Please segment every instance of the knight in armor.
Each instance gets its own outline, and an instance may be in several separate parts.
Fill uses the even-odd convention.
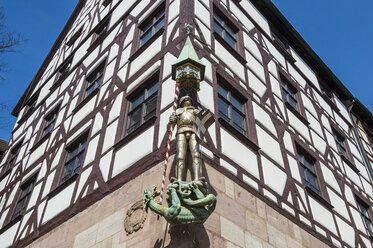
[[[177,131],[176,135],[177,145],[176,161],[177,171],[177,180],[181,182],[185,169],[185,161],[187,146],[189,146],[190,151],[192,158],[193,163],[192,170],[192,180],[195,181],[201,180],[199,173],[200,170],[201,158],[199,146],[199,140],[194,130],[193,126],[197,116],[200,111],[193,106],[193,99],[189,96],[185,96],[180,99],[180,105],[181,107],[176,110],[175,114],[173,114],[169,117],[169,121],[168,128],[172,124],[177,124]]]

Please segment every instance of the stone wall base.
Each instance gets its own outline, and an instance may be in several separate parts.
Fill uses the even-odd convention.
[[[330,247],[276,211],[263,201],[248,192],[233,181],[212,167],[205,163],[205,168],[208,174],[208,180],[211,186],[211,192],[217,196],[217,208],[204,225],[169,226],[163,218],[158,219],[156,215],[150,212],[143,216],[141,210],[132,208],[132,213],[125,226],[125,221],[128,212],[135,203],[141,200],[144,189],[154,185],[159,185],[161,180],[163,166],[161,164],[152,168],[78,214],[72,218],[38,239],[27,247],[34,248],[44,247],[53,248],[65,248],[69,247],[80,248],[100,248],[113,247],[128,248],[195,247],[212,247],[217,248],[230,247],[261,248],[280,247],[295,248],[308,247],[313,248]],[[132,226],[132,234],[126,232],[125,227]],[[146,217],[143,225],[139,224],[145,215]]]

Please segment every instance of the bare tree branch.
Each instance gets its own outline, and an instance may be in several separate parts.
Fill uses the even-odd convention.
[[[20,36],[21,35],[11,31],[6,24],[6,18],[4,14],[4,9],[0,5],[0,84],[5,80],[4,73],[8,71],[6,62],[1,61],[3,60],[2,56],[7,53],[16,52],[18,51],[14,49],[26,40]],[[9,117],[10,111],[10,106],[7,102],[0,101],[0,128],[5,128],[9,127],[12,123]]]

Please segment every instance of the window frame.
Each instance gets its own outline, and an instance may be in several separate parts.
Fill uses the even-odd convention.
[[[133,133],[151,119],[157,116],[158,99],[159,89],[159,74],[158,72],[155,74],[144,83],[144,86],[135,92],[132,93],[128,98],[128,108],[127,115],[124,132],[124,137],[128,136]],[[134,125],[130,125],[131,118],[130,116],[140,109],[141,111],[140,122],[136,128]],[[149,113],[145,113],[146,105],[148,103],[154,99],[155,108]],[[135,100],[139,99],[142,95],[143,98],[141,102],[139,102],[133,109],[133,104]],[[149,95],[149,90],[153,88],[156,85],[156,90]],[[149,114],[154,112],[155,113],[149,116]],[[134,128],[131,131],[130,128]]]
[[[56,81],[56,82],[62,80],[66,78],[70,71],[72,67],[72,63],[73,57],[71,57],[66,60],[66,61],[62,63],[57,72]]]
[[[22,141],[18,143],[9,151],[10,153],[8,156],[6,164],[2,170],[1,174],[5,174],[6,173],[15,167],[22,144]]]
[[[151,43],[152,38],[157,36],[157,34],[163,30],[166,22],[166,12],[165,3],[163,2],[138,26],[138,42],[137,49],[139,49]],[[142,39],[148,31],[151,31],[151,36],[144,42],[143,43]],[[163,25],[158,28],[160,29],[156,29],[157,24],[158,24],[162,21],[163,21]],[[159,13],[160,15],[159,19],[156,19]],[[147,27],[150,22],[152,24],[148,27]]]
[[[245,99],[233,89],[229,90],[228,84],[224,78],[217,74],[217,98],[218,116],[222,119],[228,124],[245,137],[249,137],[248,120],[246,106],[247,99]],[[238,124],[234,122],[234,119],[232,115],[232,110],[238,113],[243,119],[243,127],[237,128]],[[221,111],[220,101],[222,101],[228,106],[227,111],[228,117]],[[242,106],[240,111],[232,102],[232,95],[235,100]],[[224,97],[219,91],[219,87],[227,92],[227,97]]]
[[[67,46],[70,47],[71,47],[80,36],[83,32],[83,26],[79,28],[70,38],[66,43]]]
[[[95,94],[94,92],[100,89],[101,85],[103,84],[104,74],[106,66],[106,59],[98,65],[93,71],[91,71],[85,79],[85,88],[83,96],[83,99],[86,99]],[[93,89],[88,92],[88,89],[92,88],[93,86]],[[91,84],[95,83],[94,84],[94,85]]]
[[[214,6],[212,16],[212,25],[213,25],[212,29],[214,33],[218,35],[221,39],[233,49],[237,51],[238,49],[239,41],[239,28],[215,5]],[[234,41],[234,45],[233,46],[227,41],[226,37],[227,35]],[[222,31],[221,32],[221,33],[218,32],[215,27],[216,25],[220,27]],[[233,32],[230,32],[226,29],[229,29]],[[218,20],[220,18],[221,22]]]
[[[105,8],[106,7],[113,1],[111,0],[103,0],[102,4]]]
[[[298,112],[300,112],[300,103],[298,94],[299,90],[287,79],[281,74],[280,77],[280,86],[282,94],[282,98],[285,103],[286,104],[290,107]],[[295,101],[295,106],[293,106],[293,105],[289,99],[293,99],[294,103]]]
[[[43,121],[43,127],[41,137],[42,138],[52,133],[55,126],[57,119],[58,114],[60,106],[59,104],[58,106],[54,108],[51,112],[46,115]],[[52,124],[52,128],[48,130],[50,131],[46,133],[45,131],[47,128],[47,127],[51,126]],[[51,121],[49,122],[46,120],[50,117],[52,117]]]
[[[318,173],[316,169],[316,162],[318,161],[311,156],[305,151],[303,149],[297,148],[297,159],[299,166],[303,185],[308,188],[321,197],[322,197],[322,194],[320,182]],[[313,186],[309,179],[309,175],[310,173],[313,177],[313,181],[316,183]],[[311,166],[309,167],[307,166],[307,162]],[[302,159],[299,158],[301,157]]]
[[[340,156],[347,158],[349,157],[348,155],[347,146],[345,142],[346,139],[340,133],[334,129],[333,128],[333,133],[334,139],[336,143],[337,151]],[[342,154],[340,148],[342,148],[344,152]]]
[[[62,185],[63,185],[69,181],[76,176],[79,175],[84,163],[87,148],[88,142],[88,131],[84,133],[72,143],[67,146],[65,150],[65,156],[63,166],[62,166],[58,182],[57,188]],[[73,165],[73,169],[70,174],[67,178],[66,168],[68,164],[73,161],[74,161]],[[81,154],[80,164],[76,167],[77,160]],[[78,149],[76,153],[71,157],[70,157],[76,149]],[[83,145],[81,144],[84,144],[84,148],[82,149]]]
[[[36,175],[38,174],[36,174],[33,176],[20,186],[21,191],[19,193],[17,198],[17,202],[15,202],[15,204],[13,208],[12,213],[10,217],[10,221],[8,222],[11,222],[24,214],[25,210],[27,210],[27,206],[29,202],[30,198],[31,195],[35,185],[36,179]],[[17,212],[16,212],[18,205],[24,198],[25,200],[21,210]],[[24,196],[23,194],[25,188],[29,190],[25,194]]]
[[[357,204],[357,208],[362,218],[363,222],[363,224],[369,237],[373,238],[373,223],[372,219],[371,206],[364,201],[359,197],[355,195],[355,199]],[[367,215],[364,214],[366,213]]]

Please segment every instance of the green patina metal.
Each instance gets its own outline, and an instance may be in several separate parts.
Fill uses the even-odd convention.
[[[216,205],[216,197],[212,194],[208,194],[208,190],[209,186],[204,177],[199,177],[200,162],[199,141],[193,128],[196,116],[200,112],[193,107],[191,97],[190,100],[181,101],[181,107],[176,111],[176,104],[175,111],[179,113],[178,115],[174,114],[170,116],[169,127],[177,123],[178,128],[177,135],[177,154],[178,179],[173,179],[171,183],[167,187],[167,207],[163,206],[156,202],[155,198],[161,193],[153,186],[148,190],[144,190],[142,203],[145,210],[150,209],[157,214],[164,217],[168,223],[176,225],[185,224],[200,224],[204,223],[214,210]],[[180,85],[180,89],[184,90],[187,95],[194,91],[199,91],[199,85],[201,80],[203,80],[205,67],[199,59],[189,36],[193,30],[191,24],[186,24],[184,30],[188,35],[186,41],[178,59],[172,66],[172,78]],[[188,146],[193,147],[192,161],[193,159],[193,171],[192,182],[185,182],[181,180],[185,166],[185,156]],[[170,132],[172,136],[172,128]]]
[[[152,186],[149,190],[145,190],[143,196],[143,206],[146,211],[150,208],[154,212],[159,215],[164,217],[168,223],[176,225],[183,224],[200,224],[204,223],[214,210],[216,205],[216,197],[212,194],[207,194],[208,190],[208,183],[199,181],[197,182],[194,181],[189,183],[176,181],[167,186],[167,193],[169,197],[167,200],[168,207],[160,205],[154,199],[161,193]]]
[[[199,84],[204,78],[205,65],[201,62],[194,48],[191,40],[189,36],[192,30],[191,25],[187,24],[184,29],[188,35],[182,50],[177,60],[172,66],[172,79],[173,79],[180,83],[180,88],[184,90],[187,94],[193,91],[199,91]]]

